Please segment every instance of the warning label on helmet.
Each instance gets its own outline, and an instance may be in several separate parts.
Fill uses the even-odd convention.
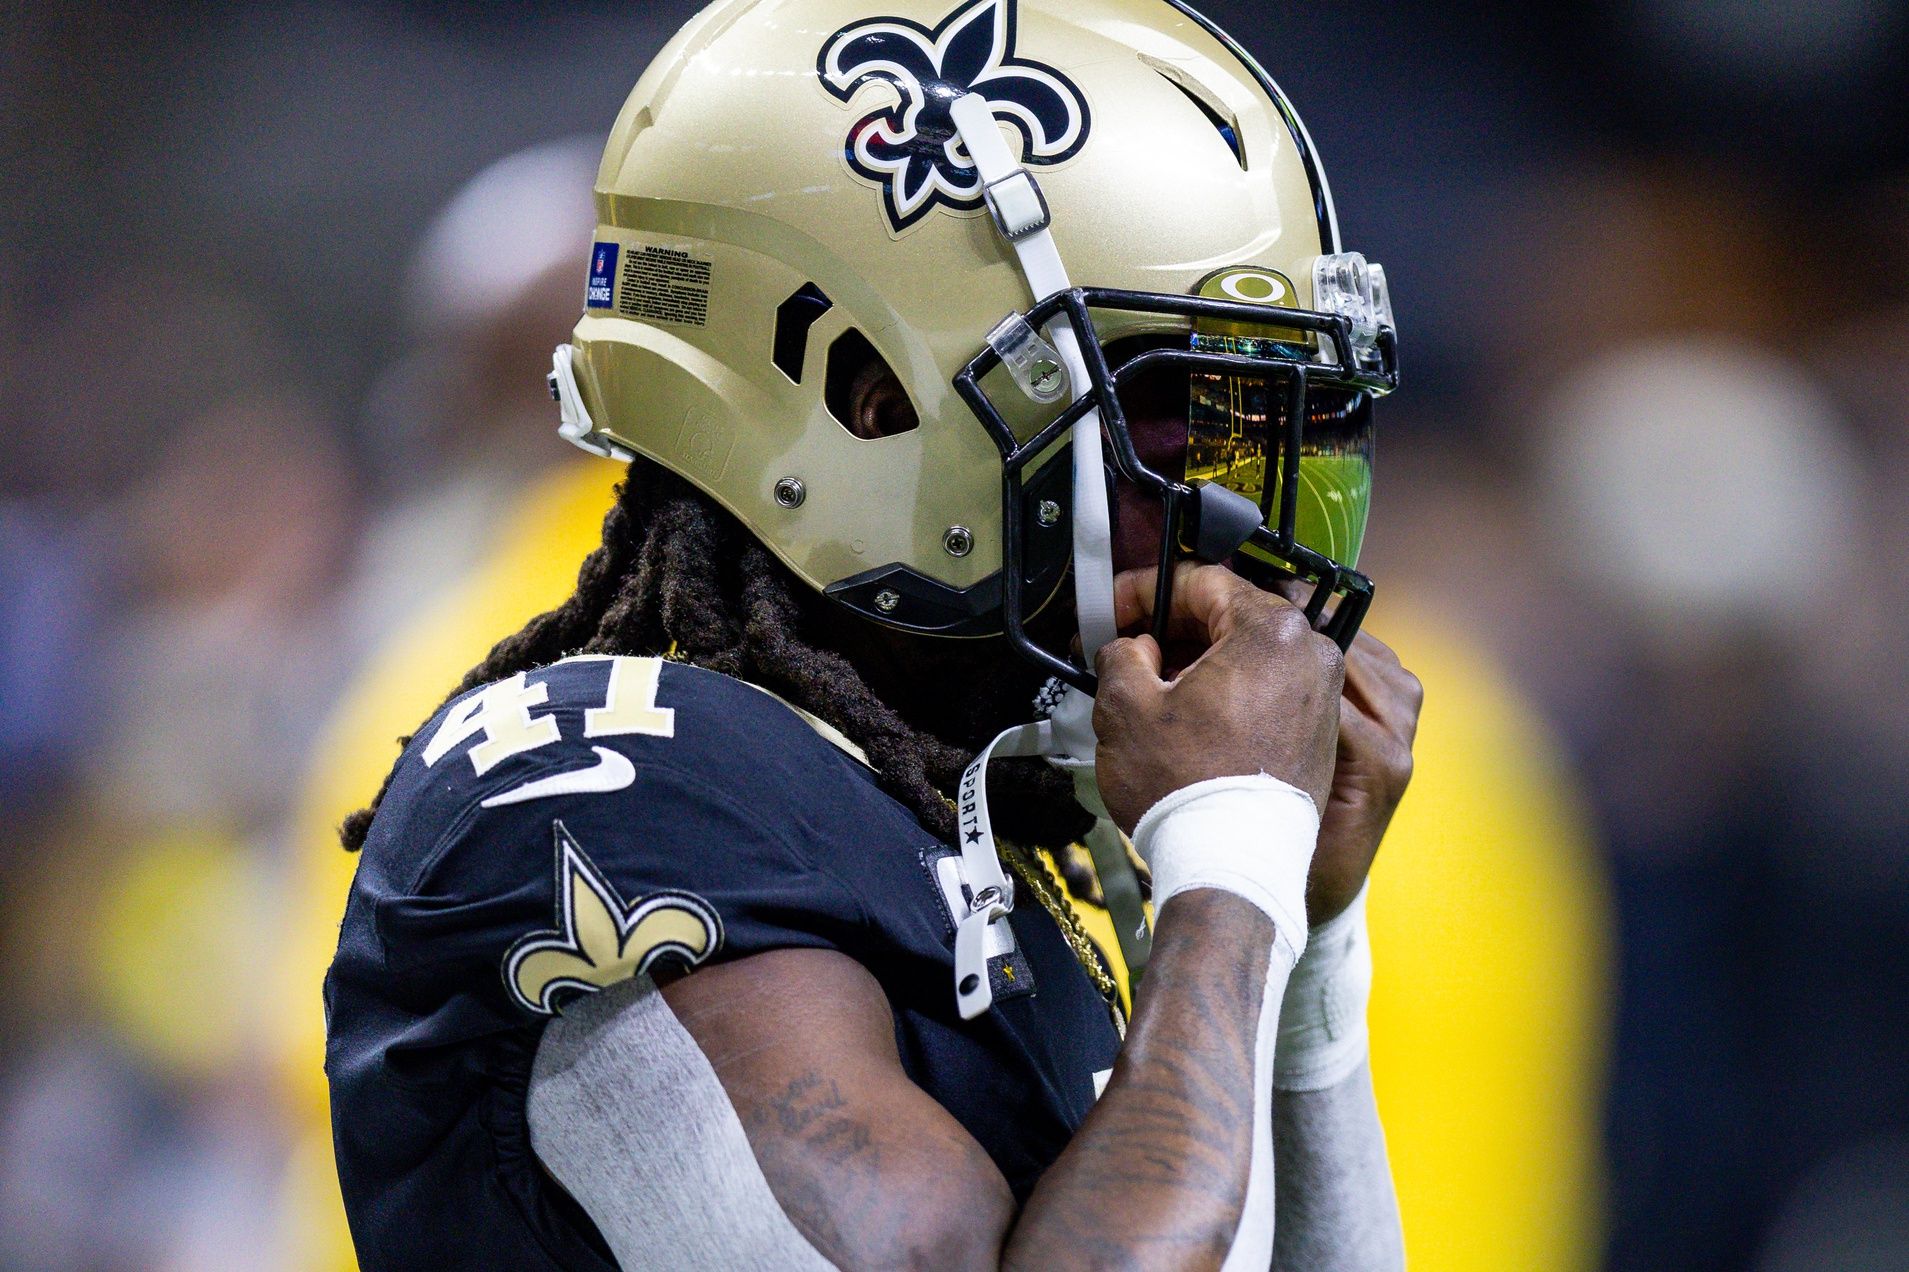
[[[707,326],[709,289],[712,275],[712,262],[695,258],[687,252],[643,245],[628,252],[622,265],[618,312],[634,318],[700,327]]]

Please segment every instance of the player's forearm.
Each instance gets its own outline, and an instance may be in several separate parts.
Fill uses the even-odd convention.
[[[1280,1171],[1277,1196],[1274,1265],[1277,1272],[1393,1272],[1404,1267],[1404,1249],[1398,1209],[1368,1064],[1361,1063],[1353,1074],[1325,1090],[1276,1093],[1274,1104],[1275,1149]]]
[[[1403,1247],[1397,1205],[1371,1082],[1366,1014],[1373,972],[1363,890],[1341,914],[1313,930],[1305,953],[1294,970],[1282,1003],[1274,1084],[1273,1130],[1280,1175],[1276,1204],[1275,1268],[1280,1272],[1385,1272],[1403,1267]]]
[[[1255,1104],[1267,1096],[1269,1055],[1261,1055],[1261,1015],[1283,996],[1287,962],[1272,955],[1274,925],[1264,913],[1239,897],[1212,888],[1178,894],[1163,908],[1144,991],[1109,1086],[1064,1153],[1046,1173],[1009,1235],[1004,1264],[1029,1267],[1208,1267],[1225,1258],[1239,1231],[1252,1162]]]

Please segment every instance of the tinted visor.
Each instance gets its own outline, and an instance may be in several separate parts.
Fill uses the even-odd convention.
[[[1261,376],[1189,372],[1184,478],[1188,483],[1215,482],[1258,503],[1268,528],[1277,531],[1282,482],[1279,439],[1287,435],[1288,413],[1296,406],[1291,362],[1304,360],[1307,352],[1276,341],[1196,332],[1190,339],[1194,351],[1279,359]],[[1369,516],[1373,467],[1373,414],[1370,394],[1337,386],[1307,384],[1298,405],[1304,414],[1297,468],[1294,540],[1348,568],[1356,568]],[[1243,551],[1272,563],[1272,558],[1250,543]]]
[[[1192,296],[1093,288],[1057,292],[1002,323],[952,382],[1000,450],[1003,465],[1001,607],[1005,632],[1017,650],[1084,692],[1094,692],[1095,678],[1080,662],[1042,647],[1027,632],[1033,546],[1044,532],[1065,526],[1066,510],[1052,497],[1031,511],[1032,486],[1069,430],[1096,412],[1109,446],[1109,477],[1157,500],[1155,622],[1169,614],[1175,564],[1186,557],[1228,564],[1252,582],[1290,595],[1316,629],[1345,649],[1356,634],[1371,603],[1373,584],[1353,566],[1362,548],[1372,487],[1373,398],[1393,391],[1398,383],[1397,341],[1387,305],[1335,299],[1331,311],[1292,308],[1297,295],[1289,280],[1269,269],[1240,266],[1211,275]],[[1089,385],[1065,406],[1028,373],[1061,358],[1038,334],[1057,321],[1071,326],[1084,354]],[[1096,311],[1185,320],[1191,336],[1128,335],[1110,342],[1101,337]],[[1131,525],[1114,527],[1130,562],[1140,538]],[[1059,407],[1054,413],[1021,420],[1042,403]],[[1016,419],[1004,413],[993,395],[1005,392]],[[981,382],[999,371],[992,390]]]

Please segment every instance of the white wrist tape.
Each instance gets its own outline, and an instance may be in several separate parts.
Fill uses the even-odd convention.
[[[1267,914],[1275,926],[1275,952],[1290,969],[1306,947],[1305,891],[1307,874],[1319,828],[1319,812],[1308,794],[1281,780],[1263,773],[1210,779],[1169,794],[1140,817],[1132,841],[1152,872],[1155,913],[1179,892],[1202,887],[1216,888],[1239,895]]]
[[[1348,1078],[1366,1058],[1370,1046],[1366,1012],[1374,975],[1366,921],[1364,888],[1342,914],[1312,930],[1306,951],[1293,970],[1281,1008],[1275,1064],[1274,1089],[1295,1092],[1326,1090]]]

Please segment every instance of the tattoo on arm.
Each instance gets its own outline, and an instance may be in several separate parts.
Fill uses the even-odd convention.
[[[721,1079],[774,1197],[797,1229],[827,1260],[844,1269],[908,1267],[995,1267],[1014,1200],[993,1161],[951,1115],[910,1081],[900,1064],[885,996],[869,972],[840,954],[792,949],[702,971],[675,988],[679,1015]]]
[[[1031,1199],[1008,1246],[1009,1264],[1047,1268],[1084,1262],[1097,1267],[1217,1266],[1230,1247],[1245,1199],[1251,1150],[1256,1031],[1273,928],[1264,915],[1236,898],[1205,890],[1176,897],[1161,924],[1141,1005],[1107,1091]]]
[[[1251,1165],[1258,1019],[1267,987],[1273,924],[1248,902],[1224,892],[1198,890],[1177,895],[1164,908],[1148,976],[1128,1038],[1105,1093],[1019,1214],[1001,1172],[967,1131],[908,1078],[900,1064],[886,998],[866,968],[826,951],[780,951],[700,971],[664,991],[721,1080],[774,1196],[804,1238],[840,1268],[1129,1267],[1151,1269],[1218,1267],[1239,1229]]]
[[[868,1125],[849,1112],[837,1080],[810,1070],[789,1081],[777,1095],[743,1110],[744,1128],[779,1201],[799,1230],[820,1250],[833,1257],[851,1246],[838,1224],[844,1197],[863,1187],[873,1189],[880,1177],[881,1154]],[[833,1177],[828,1183],[813,1170],[816,1160],[827,1164]]]

